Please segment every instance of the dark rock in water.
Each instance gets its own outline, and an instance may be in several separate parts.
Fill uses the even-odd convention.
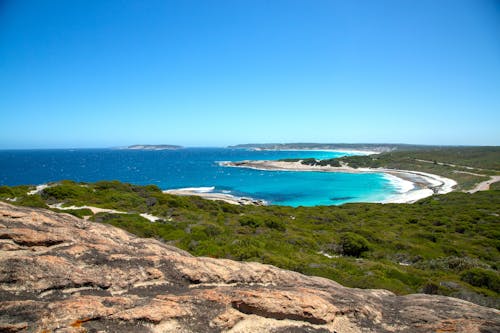
[[[348,197],[338,197],[330,198],[331,201],[341,201],[353,199],[356,197],[346,196]]]
[[[16,207],[0,202],[0,332],[231,332],[500,332],[500,311],[480,306],[462,300],[440,296],[422,295],[397,296],[385,290],[366,290],[346,288],[328,279],[307,276],[257,263],[242,263],[224,259],[198,258],[153,239],[142,239],[109,225],[90,222],[65,214],[60,214],[45,210]]]

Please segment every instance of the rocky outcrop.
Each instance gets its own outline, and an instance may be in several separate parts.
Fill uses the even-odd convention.
[[[500,312],[464,301],[440,296],[419,295],[397,296],[385,290],[365,290],[346,288],[330,280],[307,276],[257,263],[242,263],[229,260],[194,257],[183,251],[155,240],[138,238],[112,226],[85,221],[66,214],[60,214],[49,211],[17,207],[0,202],[0,332],[274,332],[500,332]]]

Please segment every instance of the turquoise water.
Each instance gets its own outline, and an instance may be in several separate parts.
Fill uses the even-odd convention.
[[[102,149],[52,150],[10,150],[0,151],[0,185],[40,184],[65,179],[89,182],[104,180],[118,180],[141,185],[154,184],[163,189],[172,189],[192,187],[213,187],[213,191],[265,200],[271,204],[298,206],[330,205],[351,202],[371,202],[380,201],[397,192],[397,188],[381,174],[355,174],[312,172],[268,171],[219,166],[219,161],[264,160],[274,160],[286,158],[305,158],[312,157],[320,159],[338,157],[347,153],[320,151],[254,151],[238,149],[210,148],[189,148],[171,151],[146,151]]]

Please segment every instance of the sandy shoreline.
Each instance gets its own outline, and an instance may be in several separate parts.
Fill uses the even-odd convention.
[[[199,196],[205,199],[212,200],[217,200],[226,202],[231,204],[240,205],[267,205],[267,201],[255,199],[248,197],[240,197],[229,194],[213,192],[208,191],[204,190],[200,190],[196,188],[183,188],[179,189],[175,189],[165,190],[161,192],[174,195],[187,196]]]
[[[380,202],[385,203],[412,203],[435,194],[443,194],[451,192],[457,184],[454,180],[433,174],[408,170],[402,170],[379,168],[360,168],[356,169],[346,166],[339,167],[312,165],[305,165],[298,161],[292,162],[268,160],[248,160],[246,161],[233,162],[227,161],[219,162],[219,165],[227,167],[237,167],[268,171],[296,171],[327,172],[354,173],[382,173],[401,192],[395,194]],[[198,196],[210,200],[218,200],[237,205],[267,205],[267,201],[246,197],[241,197],[225,193],[213,192],[215,187],[201,187],[197,188],[184,188],[164,190],[163,193],[184,196]],[[88,206],[78,207],[63,207],[58,204],[58,209],[77,209],[86,208],[91,209],[94,214],[100,212],[111,212],[111,210]],[[51,186],[50,184],[38,185],[34,190],[27,192],[31,195],[39,193],[44,189]],[[158,217],[141,214],[145,218],[153,222],[159,219]],[[115,213],[126,213],[124,212],[112,211]],[[365,151],[364,153],[377,153]],[[356,151],[358,154],[362,151]]]
[[[379,168],[360,168],[356,169],[346,166],[340,167],[304,165],[298,161],[294,162],[261,160],[263,161],[220,162],[220,165],[230,167],[239,167],[270,171],[301,171],[324,172],[357,173],[381,173],[394,177],[389,180],[397,183],[396,186],[401,188],[401,193],[397,193],[383,201],[383,203],[412,203],[419,200],[434,194],[444,194],[453,191],[453,187],[457,184],[454,180],[437,175],[416,171]],[[408,184],[411,183],[411,188]]]

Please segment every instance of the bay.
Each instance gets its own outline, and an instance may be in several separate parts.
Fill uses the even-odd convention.
[[[378,202],[398,192],[397,188],[381,173],[365,174],[283,171],[266,171],[220,166],[219,161],[266,160],[273,160],[289,158],[315,158],[320,159],[344,156],[349,153],[325,151],[261,151],[221,148],[186,148],[177,150],[163,150],[155,151],[116,149],[69,149],[47,150],[8,150],[0,151],[0,185],[34,185],[66,179],[82,182],[93,182],[103,180],[117,180],[139,185],[155,184],[164,190],[197,187],[206,187],[213,191],[264,200],[271,204],[297,206],[336,205],[351,202]]]

